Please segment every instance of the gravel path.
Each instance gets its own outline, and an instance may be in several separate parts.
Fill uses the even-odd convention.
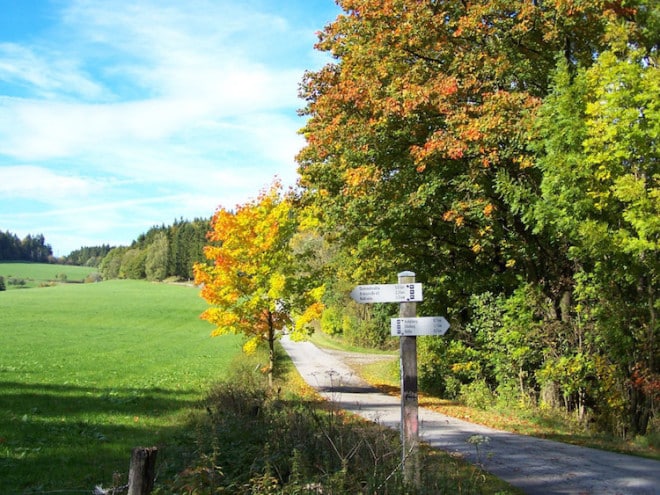
[[[459,420],[421,407],[419,413],[421,439],[436,448],[460,455],[471,462],[480,463],[484,469],[531,495],[573,494],[578,495],[660,495],[660,462],[652,460],[576,446],[497,430]],[[339,352],[321,350],[309,342],[293,342],[285,336],[280,342],[306,382],[318,390],[321,395],[345,409],[389,427],[400,429],[400,399],[379,392],[357,376]],[[481,445],[478,458],[474,445],[467,443],[467,438],[478,434],[486,436],[491,440]]]

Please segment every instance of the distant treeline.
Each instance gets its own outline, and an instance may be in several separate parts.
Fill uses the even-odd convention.
[[[159,281],[171,277],[188,280],[193,278],[192,267],[195,262],[204,261],[203,248],[208,243],[206,235],[210,228],[210,219],[195,219],[191,221],[179,219],[170,226],[155,226],[139,236],[130,246],[122,246],[116,247],[108,245],[82,247],[65,256],[58,258],[53,257],[51,246],[45,243],[44,235],[28,235],[22,240],[12,233],[0,231],[0,261],[18,261],[67,264],[79,266],[98,267],[99,272],[104,279],[124,278],[129,279],[146,279]]]
[[[97,266],[104,279],[113,279],[118,278],[160,280],[171,277],[187,280],[193,278],[192,267],[195,261],[203,261],[203,246],[207,244],[206,235],[210,227],[210,220],[198,219],[191,221],[180,219],[170,226],[161,225],[153,227],[139,237],[129,246],[109,247],[111,246],[84,247],[57,261],[62,263],[86,266]]]
[[[71,252],[70,254],[59,259],[57,263],[80,266],[98,267],[101,263],[103,259],[115,246],[105,245],[100,246],[85,246]]]
[[[14,233],[0,231],[0,261],[15,261],[36,262],[45,263],[53,261],[53,254],[51,246],[46,244],[44,236],[41,234],[35,236],[29,235],[21,239]]]

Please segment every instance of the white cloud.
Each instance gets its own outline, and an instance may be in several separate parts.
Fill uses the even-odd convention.
[[[55,173],[50,170],[37,166],[11,166],[7,167],[0,167],[0,196],[5,199],[18,198],[45,202],[50,203],[59,202],[73,198],[79,199],[88,196],[98,189],[99,184],[95,181],[76,176]]]
[[[155,224],[169,223],[175,219],[210,216],[218,206],[231,207],[253,197],[277,175],[286,183],[295,183],[295,155],[304,142],[296,131],[303,125],[294,112],[302,103],[297,98],[297,87],[304,71],[320,61],[312,48],[319,25],[294,26],[280,11],[284,8],[296,8],[296,2],[284,6],[266,1],[178,0],[112,1],[73,0],[61,3],[60,20],[26,42],[0,42],[0,195],[0,227],[15,232],[44,233],[48,241],[66,252],[82,245],[83,238],[126,243]],[[34,212],[36,203],[49,206]]]
[[[13,43],[0,43],[0,80],[10,81],[34,92],[37,97],[45,99],[55,98],[59,95],[79,96],[85,98],[100,98],[104,93],[103,87],[93,81],[77,67],[76,62],[56,53],[48,52],[41,54],[36,53],[33,49]]]

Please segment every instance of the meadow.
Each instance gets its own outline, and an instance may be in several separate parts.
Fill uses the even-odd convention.
[[[81,283],[90,275],[97,272],[98,268],[66,265],[34,263],[10,262],[2,262],[0,265],[0,276],[4,277],[7,290],[26,288],[31,288],[59,283]]]
[[[159,469],[161,477],[175,471],[185,463],[177,446],[189,433],[187,423],[211,385],[226,375],[240,353],[241,337],[210,338],[210,325],[197,317],[206,307],[196,288],[139,281],[108,281],[94,284],[65,284],[27,290],[8,290],[0,293],[0,494],[47,493],[90,493],[95,485],[111,486],[116,472],[125,477],[132,447],[159,445]],[[77,267],[31,266],[32,274],[18,271],[18,264],[11,264],[16,276],[41,278],[34,270],[53,269],[60,272]],[[3,263],[0,275],[8,269]]]

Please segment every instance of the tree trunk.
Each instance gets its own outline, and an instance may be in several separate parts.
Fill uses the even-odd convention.
[[[268,382],[269,388],[273,389],[273,373],[275,357],[274,344],[275,340],[275,336],[272,312],[268,311],[268,334],[269,354],[268,377]]]

